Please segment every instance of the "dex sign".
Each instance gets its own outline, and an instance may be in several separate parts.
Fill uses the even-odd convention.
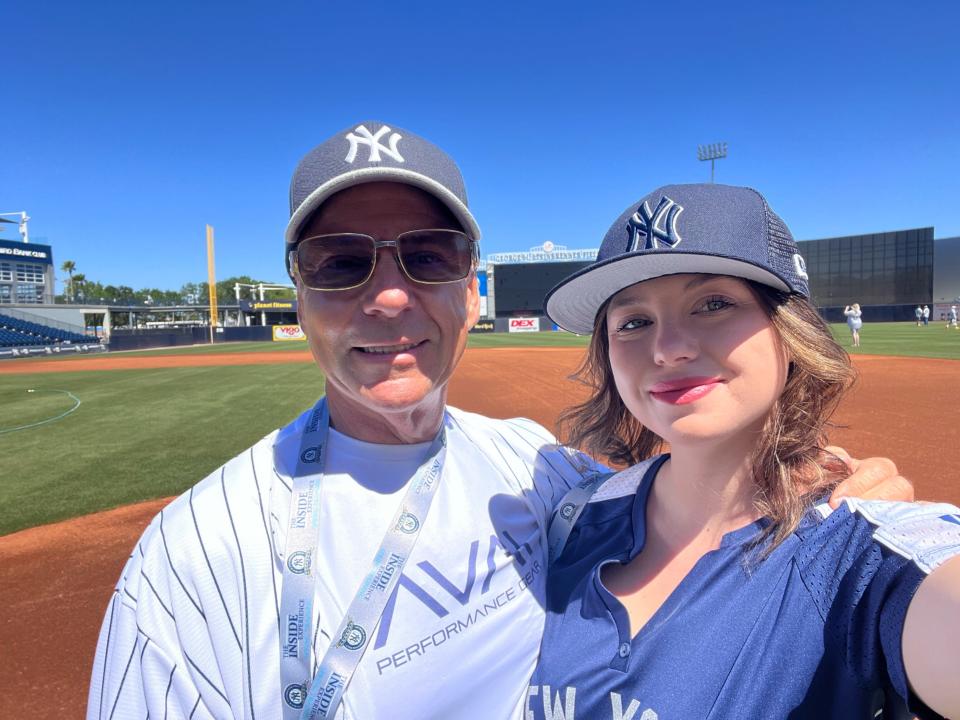
[[[531,318],[511,318],[509,321],[509,332],[539,332],[540,328],[539,323],[541,318],[537,317]]]

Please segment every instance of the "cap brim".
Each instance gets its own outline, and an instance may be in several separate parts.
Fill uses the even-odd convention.
[[[360,169],[342,174],[321,185],[306,197],[290,218],[285,235],[285,243],[288,248],[295,243],[302,226],[316,209],[328,198],[335,193],[352,186],[372,182],[398,182],[418,187],[440,199],[452,212],[468,234],[475,240],[480,240],[480,229],[469,209],[460,199],[444,186],[428,177],[406,169],[390,167],[374,167]]]
[[[592,334],[597,312],[608,299],[621,290],[642,281],[664,276],[686,273],[701,273],[733,276],[756,281],[783,291],[791,291],[786,282],[765,268],[739,260],[702,253],[682,253],[671,250],[659,252],[648,251],[629,256],[618,256],[583,269],[561,282],[548,293],[545,302],[546,315],[562,329],[581,335]]]

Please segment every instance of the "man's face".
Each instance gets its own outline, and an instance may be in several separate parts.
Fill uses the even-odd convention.
[[[465,347],[468,332],[479,317],[479,294],[475,272],[459,282],[431,285],[412,282],[399,267],[394,248],[379,248],[373,277],[360,287],[339,291],[315,291],[298,284],[298,316],[316,362],[326,375],[327,393],[333,414],[354,422],[368,415],[415,411],[425,404],[443,406],[446,385]],[[348,232],[370,235],[377,240],[393,240],[402,232],[424,229],[462,229],[447,207],[433,196],[411,185],[384,182],[355,185],[331,196],[303,228],[299,239],[325,234]]]

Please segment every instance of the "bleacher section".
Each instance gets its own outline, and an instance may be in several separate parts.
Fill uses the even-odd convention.
[[[79,333],[64,330],[0,314],[0,347],[27,347],[49,345],[56,345],[64,343],[98,343],[100,339]]]

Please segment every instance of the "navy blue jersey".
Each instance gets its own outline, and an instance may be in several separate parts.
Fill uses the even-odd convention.
[[[607,562],[627,562],[644,549],[646,501],[663,456],[614,476],[585,508],[548,578],[548,617],[539,663],[528,690],[526,720],[687,720],[701,718],[869,718],[886,704],[886,718],[909,700],[910,709],[924,717],[937,717],[908,690],[901,654],[901,636],[907,608],[920,582],[933,568],[960,552],[960,510],[950,505],[847,501],[830,515],[812,509],[796,531],[764,559],[760,559],[754,542],[767,521],[763,519],[724,536],[719,549],[706,553],[633,639],[626,609],[600,582],[600,567]]]

